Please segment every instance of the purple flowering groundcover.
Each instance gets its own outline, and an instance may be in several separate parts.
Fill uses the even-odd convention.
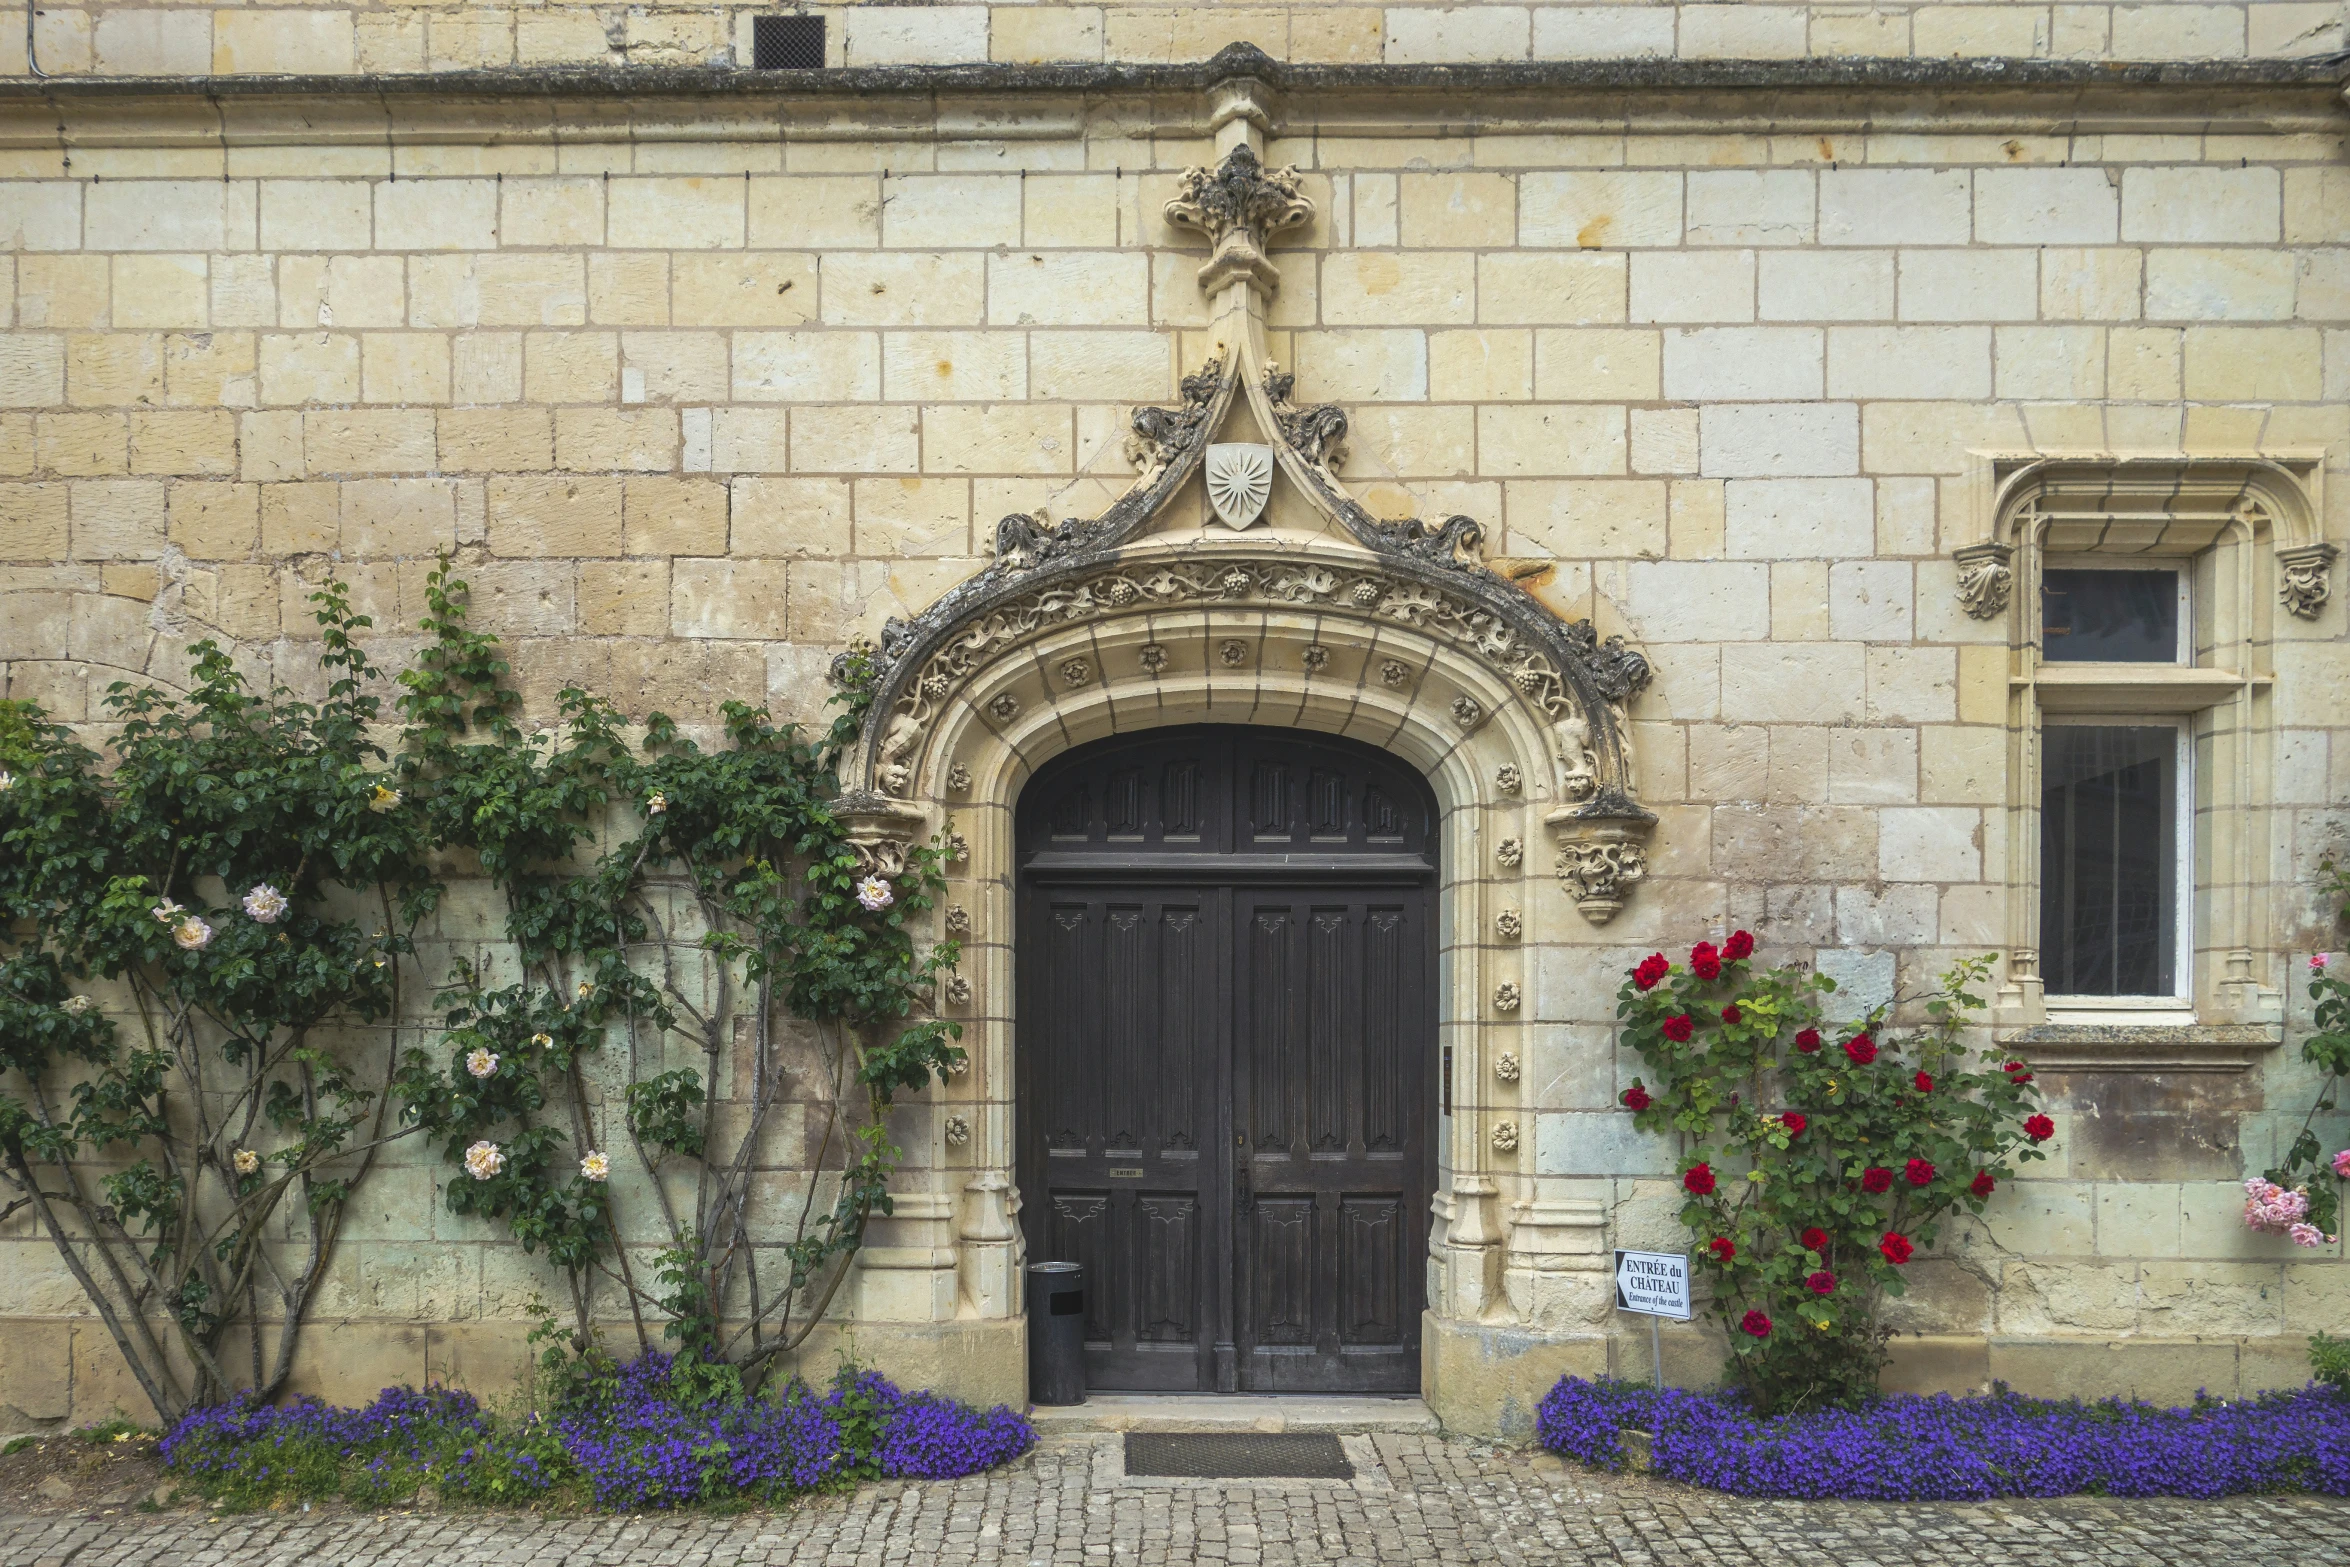
[[[1026,1417],[1002,1404],[984,1411],[928,1391],[904,1392],[875,1372],[846,1372],[821,1394],[794,1380],[768,1397],[695,1395],[689,1380],[672,1379],[672,1358],[654,1352],[619,1368],[596,1392],[550,1418],[534,1414],[512,1423],[491,1420],[463,1391],[392,1388],[363,1409],[338,1409],[308,1398],[275,1408],[231,1403],[190,1412],[167,1433],[160,1448],[167,1466],[219,1501],[245,1506],[339,1494],[360,1503],[403,1500],[428,1483],[445,1495],[489,1502],[537,1501],[568,1480],[581,1483],[598,1508],[638,1510],[737,1497],[780,1503],[810,1490],[873,1478],[953,1479],[1007,1463],[1033,1446],[1036,1432]]]
[[[2230,1402],[2205,1400],[2181,1409],[2113,1399],[2095,1402],[2035,1400],[2004,1391],[1973,1397],[1886,1395],[1856,1410],[1829,1408],[1761,1419],[1731,1391],[1657,1390],[1645,1384],[1566,1377],[1545,1397],[1538,1411],[1538,1437],[1544,1447],[1598,1468],[1622,1467],[1619,1427],[1652,1432],[1652,1473],[1740,1495],[1808,1499],[1955,1500],[2076,1494],[2211,1497],[2250,1492],[2299,1491],[2350,1496],[2350,1394],[2321,1384]]]

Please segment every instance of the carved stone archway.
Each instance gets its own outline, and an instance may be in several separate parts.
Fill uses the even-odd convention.
[[[1604,1288],[1603,1204],[1571,1182],[1536,1182],[1533,1108],[1522,1096],[1532,947],[1593,937],[1642,878],[1655,817],[1639,803],[1625,707],[1650,678],[1642,654],[1584,621],[1567,621],[1483,562],[1479,522],[1378,518],[1337,478],[1349,422],[1342,408],[1294,402],[1295,380],[1268,357],[1264,313],[1279,280],[1267,241],[1313,216],[1295,170],[1263,167],[1263,90],[1246,80],[1221,83],[1213,122],[1220,164],[1187,173],[1166,217],[1207,237],[1212,357],[1181,382],[1182,403],[1132,415],[1134,482],[1096,518],[1013,514],[997,526],[994,561],[912,620],[890,622],[868,650],[873,701],[847,765],[843,811],[860,854],[884,874],[900,869],[911,844],[937,835],[947,844],[950,888],[940,930],[964,943],[965,957],[940,1006],[964,1025],[974,1068],[904,1127],[910,1189],[865,1254],[858,1314],[863,1320],[1017,1320],[1019,1268],[1012,1121],[1013,800],[1048,757],[1101,735],[1193,722],[1274,724],[1362,738],[1410,760],[1432,781],[1443,815],[1439,1027],[1450,1080],[1432,1239],[1431,1316],[1458,1324],[1585,1324]],[[1223,526],[1173,532],[1162,521],[1198,474]],[[1255,530],[1275,475],[1293,490],[1289,525]],[[1429,1395],[1438,1397],[1444,1346],[1431,1334]],[[1260,440],[1222,439],[1239,424]]]

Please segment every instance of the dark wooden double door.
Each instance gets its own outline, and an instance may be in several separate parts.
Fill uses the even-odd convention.
[[[1103,742],[1056,759],[1024,791],[1019,812],[1022,1219],[1030,1258],[1085,1264],[1088,1385],[1128,1390],[1409,1391],[1417,1388],[1432,1154],[1435,805],[1422,778],[1392,756],[1365,746],[1275,729],[1201,726]]]

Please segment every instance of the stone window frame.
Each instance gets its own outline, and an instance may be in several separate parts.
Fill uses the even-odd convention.
[[[1955,550],[1959,598],[1969,616],[2006,629],[2008,754],[2004,843],[2008,955],[1994,1011],[1995,1036],[2050,1069],[2239,1071],[2282,1038],[2284,956],[2276,947],[2273,648],[2279,614],[2313,619],[2327,602],[2334,547],[2321,539],[2323,451],[2295,449],[2198,455],[2095,452],[1970,453],[1974,513],[1985,525],[1979,540]],[[2040,969],[2041,733],[2047,719],[2183,721],[2189,735],[2192,842],[2181,876],[2193,939],[2181,956],[2183,1009],[2128,998],[2093,1007],[2050,1009]],[[2192,620],[2188,661],[2180,665],[2049,664],[2041,658],[2038,604],[2047,560],[2175,558],[2187,573]]]

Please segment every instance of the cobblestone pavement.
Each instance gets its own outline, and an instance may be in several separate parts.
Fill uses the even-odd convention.
[[[2248,1497],[2219,1502],[2070,1500],[1987,1504],[1756,1503],[1637,1478],[1586,1475],[1545,1457],[1430,1436],[1350,1438],[1359,1473],[1353,1483],[1126,1480],[1117,1437],[1059,1436],[1010,1469],[960,1482],[882,1484],[785,1513],[710,1517],[553,1518],[472,1512],[276,1514],[212,1519],[198,1513],[21,1516],[0,1522],[0,1565],[12,1567],[271,1567],[294,1562],[362,1563],[379,1567],[676,1567],[742,1563],[826,1567],[1155,1567],[1161,1563],[1332,1564],[1336,1567],[1400,1567],[1400,1563],[1667,1563],[1973,1567],[2196,1563],[2249,1567],[2350,1563],[2350,1502],[2302,1497]]]

